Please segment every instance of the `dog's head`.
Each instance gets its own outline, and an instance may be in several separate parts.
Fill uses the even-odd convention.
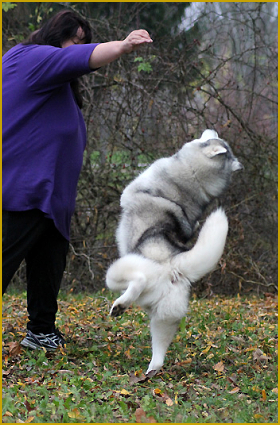
[[[214,158],[218,156],[218,160],[220,160],[219,155],[225,156],[228,163],[230,165],[233,172],[243,169],[243,166],[234,155],[230,147],[227,142],[222,139],[221,140],[215,130],[207,130],[204,131],[200,139],[198,139],[201,148],[204,155],[206,155],[209,159]]]
[[[229,184],[232,173],[237,171],[243,169],[243,165],[239,161],[234,155],[228,143],[219,138],[218,134],[213,130],[207,130],[204,131],[200,139],[196,139],[190,142],[186,143],[178,153],[178,157],[185,163],[186,167],[189,167],[194,175],[211,195],[215,196],[219,196],[222,192]]]

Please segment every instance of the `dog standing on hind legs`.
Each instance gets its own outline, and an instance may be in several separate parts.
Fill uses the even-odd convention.
[[[211,201],[222,194],[229,185],[232,173],[243,168],[225,141],[219,138],[214,130],[206,130],[200,138],[186,144],[172,157],[157,160],[125,188],[121,198],[122,215],[117,231],[117,240],[121,258],[114,262],[107,271],[106,284],[111,290],[124,292],[114,303],[109,314],[113,316],[120,315],[133,301],[141,306],[149,315],[152,340],[152,357],[147,372],[157,371],[162,367],[165,355],[181,320],[187,313],[190,285],[215,268],[223,252],[228,229],[228,223],[225,213],[221,208],[213,212],[206,220],[192,249],[187,250],[186,244],[193,236],[197,221]]]

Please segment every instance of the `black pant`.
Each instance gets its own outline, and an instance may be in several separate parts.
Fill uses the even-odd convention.
[[[57,310],[57,298],[66,264],[66,257],[69,247],[69,243],[60,233],[55,226],[53,220],[47,219],[41,211],[37,210],[28,210],[30,211],[18,212],[3,211],[2,219],[3,227],[2,252],[2,283],[3,293],[5,292],[10,281],[17,270],[21,262],[25,259],[26,263],[27,285],[27,308],[29,316],[28,329],[37,334],[41,332],[46,333],[54,332],[55,328],[55,318]]]

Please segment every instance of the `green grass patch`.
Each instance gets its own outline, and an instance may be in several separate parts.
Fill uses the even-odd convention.
[[[3,296],[3,408],[3,423],[28,422],[35,423],[158,422],[205,423],[278,423],[277,412],[277,298],[270,297],[228,298],[214,297],[208,300],[192,299],[188,316],[181,326],[167,354],[165,364],[161,372],[152,378],[144,381],[143,376],[151,357],[150,339],[147,315],[137,307],[130,308],[120,319],[109,318],[108,312],[113,299],[111,294],[104,290],[92,295],[61,294],[56,324],[68,341],[66,349],[49,354],[41,350],[31,351],[21,348],[19,344],[25,333],[27,319],[25,294],[16,293]]]

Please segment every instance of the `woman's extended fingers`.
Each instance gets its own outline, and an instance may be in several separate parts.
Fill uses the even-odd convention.
[[[153,41],[150,36],[148,32],[146,30],[140,29],[142,30],[135,30],[130,33],[123,42],[124,44],[126,53],[128,53],[136,49],[141,45],[147,43],[152,43]]]

